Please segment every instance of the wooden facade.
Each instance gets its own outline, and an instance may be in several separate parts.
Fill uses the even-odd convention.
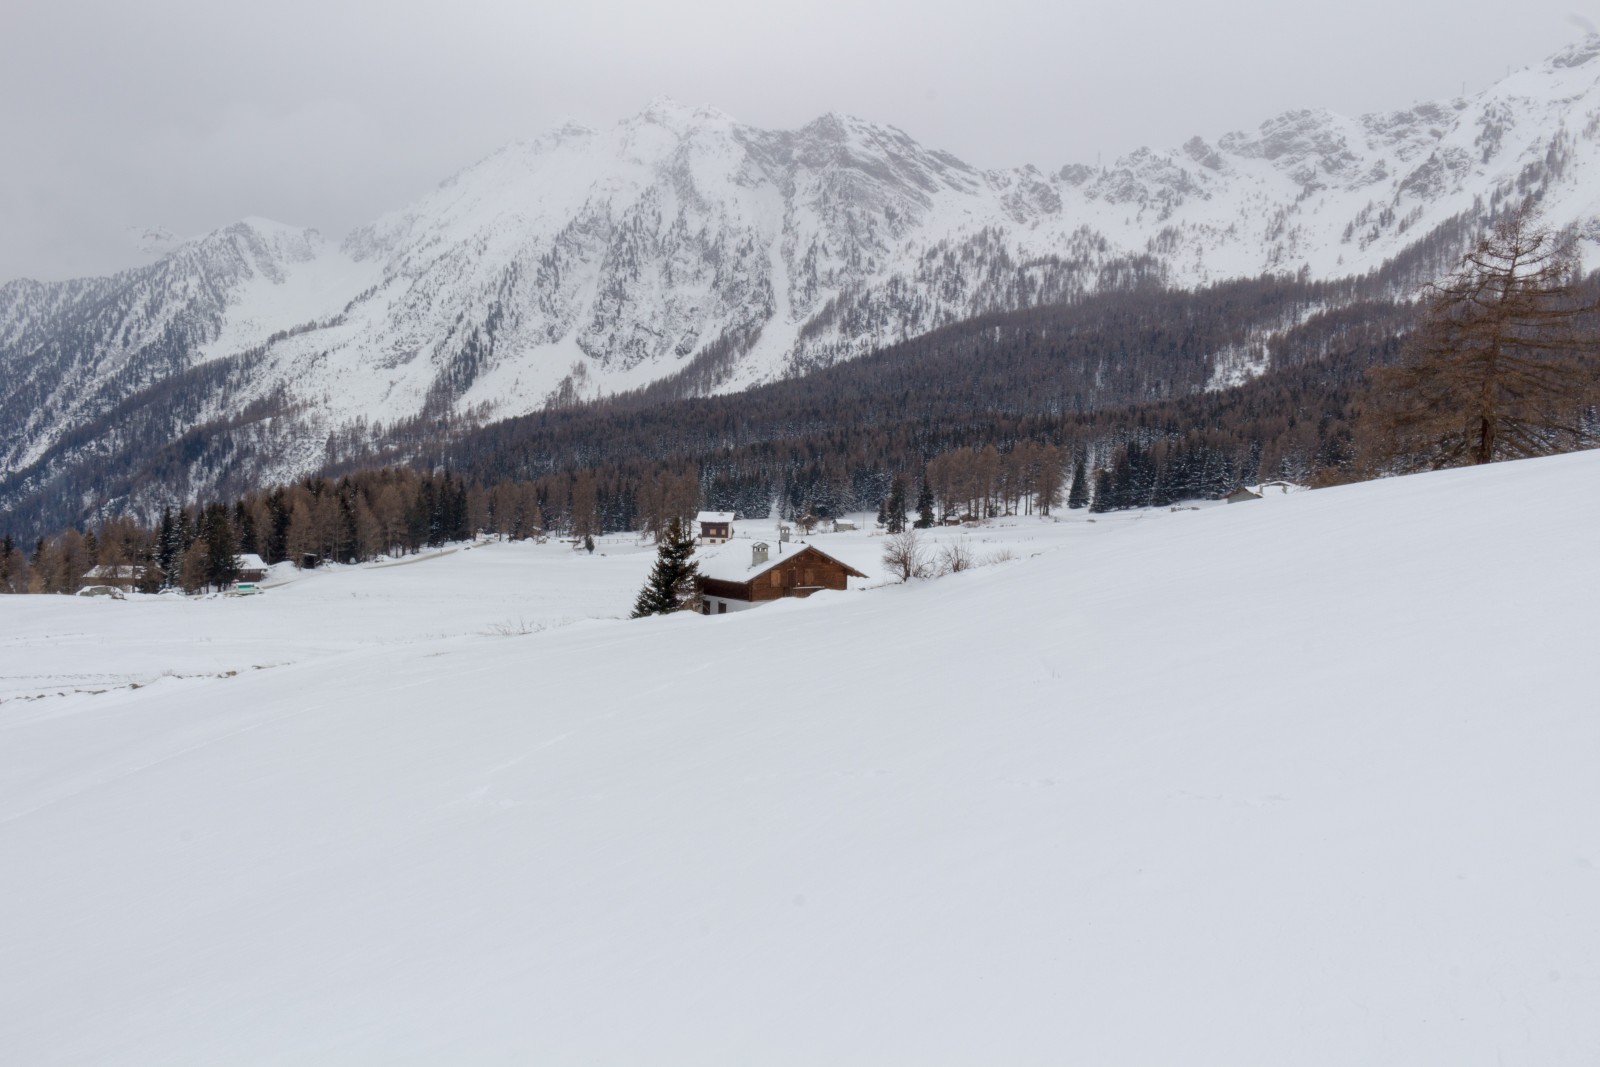
[[[148,571],[145,565],[99,565],[92,568],[80,577],[78,585],[79,590],[101,586],[110,586],[126,592],[132,592],[143,582]],[[150,566],[158,583],[162,576],[161,568]]]
[[[734,512],[700,512],[696,517],[696,522],[699,528],[697,539],[701,544],[724,544],[732,537],[734,516]]]
[[[846,590],[849,577],[866,578],[865,574],[810,545],[804,545],[795,550],[773,558],[770,563],[743,581],[702,577],[699,586],[706,614],[713,613],[710,598],[754,604],[789,597],[806,597],[820,590]]]

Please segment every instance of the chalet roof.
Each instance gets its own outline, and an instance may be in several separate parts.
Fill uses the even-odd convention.
[[[735,516],[735,512],[720,512],[702,511],[697,514],[695,522],[699,524],[710,523],[733,523]]]
[[[268,566],[258,554],[250,553],[244,553],[236,555],[237,566],[242,570],[267,570]]]
[[[143,578],[147,569],[141,565],[97,565],[84,573],[82,577],[86,579],[106,579],[137,580]]]
[[[869,576],[846,561],[806,543],[787,543],[782,553],[770,549],[767,562],[752,565],[754,541],[736,540],[723,545],[700,549],[694,557],[699,566],[699,573],[702,577],[731,582],[747,582],[808,549],[846,568],[851,576],[865,578]]]

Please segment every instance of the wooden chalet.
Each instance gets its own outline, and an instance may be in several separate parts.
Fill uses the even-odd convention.
[[[256,583],[265,579],[268,573],[268,566],[258,554],[244,553],[236,556],[236,564],[238,568],[237,581],[244,583]]]
[[[695,521],[699,530],[697,538],[700,544],[716,545],[725,543],[732,537],[734,512],[699,512]]]
[[[787,597],[805,598],[820,590],[846,590],[849,577],[866,578],[866,574],[811,545],[802,544],[774,556],[765,542],[754,542],[747,548],[742,544],[726,546],[697,560],[700,567],[699,589],[703,614],[720,614]]]
[[[1221,498],[1228,503],[1233,503],[1246,501],[1260,499],[1261,495],[1242,485],[1241,485]]]
[[[79,579],[78,586],[80,590],[103,586],[116,588],[124,592],[132,592],[144,581],[147,573],[153,571],[158,582],[162,575],[160,567],[139,565],[98,565],[85,572]]]

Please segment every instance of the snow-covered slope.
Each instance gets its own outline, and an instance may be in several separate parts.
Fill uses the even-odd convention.
[[[1271,272],[1326,277],[1362,274],[1397,261],[1422,277],[1449,265],[1487,212],[1537,193],[1554,223],[1576,226],[1592,254],[1600,220],[1600,38],[1592,38],[1471,98],[1353,119],[1314,110],[1284,113],[1249,132],[1134,153],[1107,166],[980,171],[891,127],[831,114],[793,132],[752,129],[720,112],[661,101],[608,131],[566,126],[530,143],[513,144],[335,245],[307,232],[252,219],[180,248],[155,265],[101,280],[0,286],[0,476],[45,461],[22,485],[36,490],[59,467],[92,460],[95,446],[126,452],[204,422],[254,411],[257,436],[244,457],[264,477],[295,475],[330,459],[330,441],[365,443],[399,420],[454,414],[488,419],[679,376],[689,391],[731,390],[816,367],[985,311],[1020,307],[1151,278],[1182,286]],[[196,491],[215,485],[217,470],[195,469]]]
[[[247,600],[204,603],[216,642],[253,635],[255,661],[292,666],[0,705],[0,1048],[28,1065],[462,1062],[1324,1064],[1586,1065],[1600,1045],[1600,785],[1594,673],[1598,452],[1282,496],[1241,505],[1035,526],[1040,553],[928,583],[820,596],[726,616],[584,623],[527,636],[441,636],[299,658],[301,627],[369,584],[387,616],[439,633],[441,574],[499,599],[524,549],[491,547],[410,566],[336,575]],[[109,633],[147,604],[7,596],[0,633]],[[3,673],[28,673],[26,643],[6,644]],[[113,642],[93,653],[106,670],[125,664]]]

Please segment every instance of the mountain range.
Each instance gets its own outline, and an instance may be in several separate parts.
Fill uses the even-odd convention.
[[[50,284],[18,279],[0,287],[0,513],[73,518],[155,506],[262,480],[291,478],[387,442],[399,426],[481,423],[645,387],[664,398],[729,392],[811,371],[984,313],[1071,302],[1090,294],[1142,286],[1190,287],[1267,273],[1311,280],[1369,276],[1398,293],[1449,268],[1489,216],[1532,196],[1550,223],[1575,228],[1591,266],[1600,237],[1600,38],[1591,37],[1475,96],[1354,118],[1307,110],[1284,112],[1252,131],[1134,152],[1108,165],[979,170],[892,127],[830,113],[795,131],[761,131],[717,111],[662,100],[606,131],[572,125],[503,149],[337,242],[313,231],[253,217],[175,247],[152,264],[112,275]],[[1266,368],[1218,351],[1211,386],[1228,386]]]

